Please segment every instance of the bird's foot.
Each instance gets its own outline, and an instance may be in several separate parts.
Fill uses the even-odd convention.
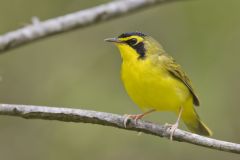
[[[167,131],[170,132],[170,137],[169,137],[172,142],[173,139],[173,135],[175,131],[178,127],[178,123],[173,124],[169,124],[167,123],[163,126],[167,127]]]
[[[136,125],[137,123],[137,121],[142,118],[144,118],[142,117],[146,114],[141,114],[131,115],[125,114],[124,117],[125,115],[124,123],[124,127],[127,128],[127,123],[129,119],[133,119]]]

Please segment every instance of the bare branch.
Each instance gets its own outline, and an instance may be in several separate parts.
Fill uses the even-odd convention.
[[[112,2],[104,4],[91,8],[83,10],[73,13],[40,22],[36,17],[32,20],[32,24],[14,31],[5,34],[0,37],[0,54],[7,50],[21,46],[21,45],[29,43],[39,39],[47,37],[78,28],[80,28],[95,24],[96,23],[101,22],[117,17],[125,15],[128,13],[139,10],[139,9],[144,8],[158,4],[162,4],[168,2],[177,1],[181,0],[117,0]]]
[[[125,128],[123,123],[125,117],[116,114],[100,112],[87,110],[66,108],[49,107],[26,105],[4,104],[0,104],[0,115],[16,116],[28,119],[35,119],[56,120],[68,122],[77,122],[98,124],[107,126],[111,126],[123,129],[141,132],[143,132],[147,134],[151,134],[159,137],[163,137],[168,138],[170,133],[167,127],[149,122],[139,120],[137,124],[130,120],[128,124],[127,128]],[[240,144],[233,143],[214,139],[205,137],[195,134],[177,129],[173,136],[173,140],[178,141],[185,142],[213,149],[240,154]]]

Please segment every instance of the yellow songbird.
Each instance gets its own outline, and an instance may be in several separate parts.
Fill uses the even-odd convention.
[[[121,76],[123,83],[128,94],[132,99],[144,112],[143,114],[134,115],[130,115],[127,117],[137,120],[154,111],[170,111],[176,113],[178,116],[177,122],[169,127],[171,132],[170,136],[171,140],[175,130],[178,126],[179,121],[181,118],[189,130],[200,135],[210,136],[212,133],[208,127],[201,121],[194,107],[194,106],[199,106],[199,100],[193,88],[190,80],[182,69],[180,65],[178,65],[172,57],[168,55],[159,43],[151,37],[140,32],[129,32],[122,34],[116,38],[111,38],[105,39],[105,41],[114,43],[119,48],[122,59]]]

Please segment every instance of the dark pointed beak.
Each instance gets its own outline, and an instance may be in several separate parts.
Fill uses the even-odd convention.
[[[104,41],[108,42],[121,43],[123,42],[121,41],[117,38],[106,38],[108,39],[104,39]]]

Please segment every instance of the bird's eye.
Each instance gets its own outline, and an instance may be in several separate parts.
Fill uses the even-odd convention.
[[[132,46],[133,46],[137,44],[137,39],[135,38],[133,38],[125,42],[129,45]]]

